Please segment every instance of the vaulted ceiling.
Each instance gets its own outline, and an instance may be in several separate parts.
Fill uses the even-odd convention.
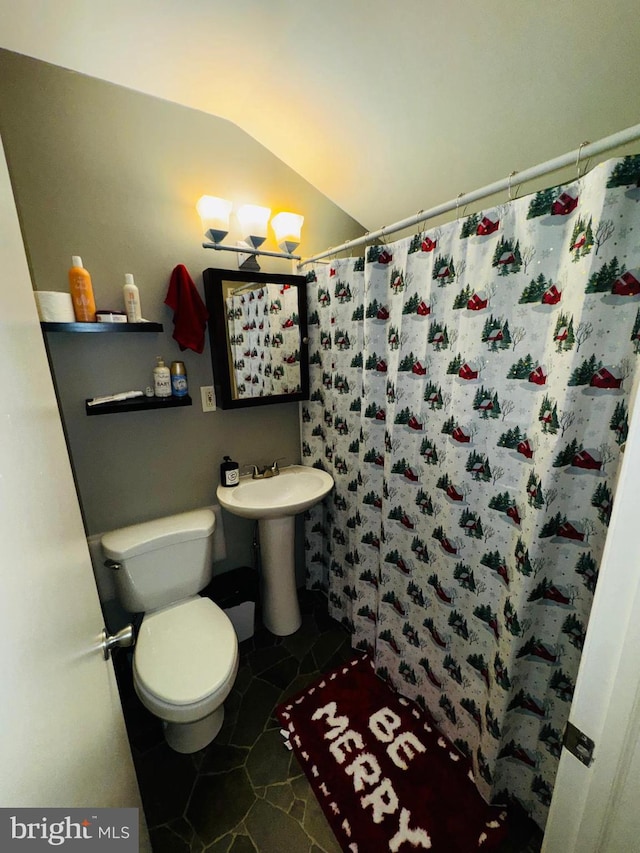
[[[640,21],[635,0],[518,0],[266,0],[19,0],[0,0],[0,46],[18,52],[226,118],[240,126],[365,226],[373,230],[570,150],[640,122]]]

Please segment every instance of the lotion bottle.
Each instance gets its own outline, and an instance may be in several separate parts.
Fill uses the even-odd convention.
[[[139,291],[136,285],[132,274],[128,273],[125,276],[125,284],[123,288],[123,296],[128,323],[138,323],[142,321],[141,305]]]
[[[72,265],[68,274],[70,292],[73,304],[75,318],[77,322],[95,322],[96,308],[91,279],[89,272],[83,267],[81,256],[72,256]]]
[[[166,366],[162,357],[156,356],[157,364],[153,371],[154,383],[154,393],[156,397],[170,397],[172,392],[171,385],[170,370]]]

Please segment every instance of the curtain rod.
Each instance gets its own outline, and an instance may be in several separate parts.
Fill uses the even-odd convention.
[[[333,247],[300,262],[298,268],[321,259],[358,246],[451,211],[459,207],[506,190],[510,190],[516,175],[518,184],[522,184],[575,163],[580,178],[580,162],[629,142],[640,139],[640,123],[592,143],[582,143],[577,149],[520,172],[513,172],[507,177],[472,192],[461,194],[455,199],[432,208],[426,211],[420,211],[412,216],[359,237],[345,242],[339,246]]]

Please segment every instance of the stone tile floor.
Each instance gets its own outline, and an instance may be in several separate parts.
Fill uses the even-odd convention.
[[[117,657],[117,671],[129,736],[154,853],[319,853],[341,853],[339,846],[294,755],[285,748],[273,710],[282,700],[304,688],[322,673],[351,658],[350,638],[344,628],[328,616],[325,597],[314,593],[301,593],[303,625],[292,637],[277,638],[262,627],[240,646],[240,669],[233,689],[225,705],[225,723],[219,735],[209,747],[194,755],[180,755],[166,746],[159,721],[147,712],[136,697],[131,684],[130,661],[125,655]],[[529,820],[519,820],[499,853],[538,853],[542,834]]]

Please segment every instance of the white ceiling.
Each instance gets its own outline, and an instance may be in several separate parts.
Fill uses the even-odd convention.
[[[509,175],[640,121],[640,17],[634,0],[438,0],[136,0],[0,0],[0,46],[232,120],[263,144],[371,231]]]

